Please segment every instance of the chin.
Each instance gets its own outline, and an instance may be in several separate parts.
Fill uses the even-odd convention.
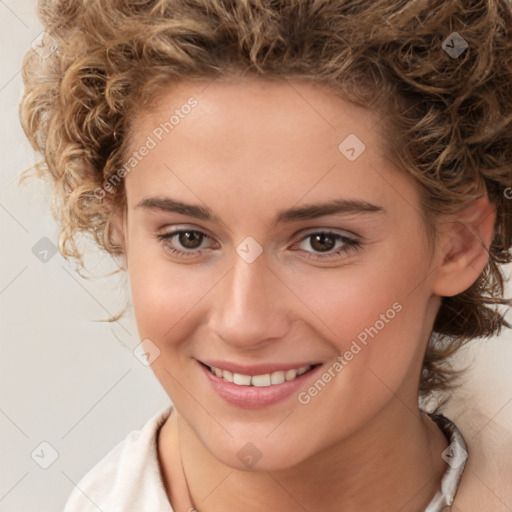
[[[205,445],[209,451],[219,462],[236,470],[257,472],[260,471],[277,471],[286,470],[304,462],[307,456],[303,446],[300,448],[287,444],[285,439],[275,439],[273,443],[266,439],[262,438],[261,442],[257,440],[253,441],[244,441],[234,440],[225,446],[217,444],[211,447]]]

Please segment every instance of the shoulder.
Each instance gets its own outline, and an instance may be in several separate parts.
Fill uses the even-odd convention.
[[[497,416],[493,418],[474,408],[470,408],[456,423],[463,435],[467,446],[468,457],[465,469],[459,487],[453,508],[453,512],[468,512],[476,510],[491,510],[495,512],[509,512],[512,508],[512,430],[510,422],[502,423]]]
[[[169,416],[172,410],[172,405],[160,411],[147,421],[145,425],[139,430],[132,431],[90,470],[79,482],[69,497],[63,512],[96,512],[100,509],[104,512],[123,512],[147,510],[155,510],[172,512],[162,480],[160,471],[156,441],[157,432]]]

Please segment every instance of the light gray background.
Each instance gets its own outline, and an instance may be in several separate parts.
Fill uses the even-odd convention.
[[[139,340],[132,315],[113,325],[95,320],[105,319],[122,308],[128,288],[126,280],[121,277],[82,279],[58,253],[44,264],[31,250],[44,236],[56,243],[57,227],[49,211],[50,188],[38,180],[19,187],[17,183],[20,171],[34,163],[35,156],[24,136],[18,118],[18,105],[22,90],[21,72],[23,55],[42,29],[35,15],[33,1],[0,0],[0,47],[2,62],[0,74],[1,152],[0,223],[2,246],[0,273],[1,348],[0,359],[0,512],[45,512],[61,510],[73,487],[85,473],[132,430],[140,428],[154,414],[169,404],[169,400],[149,368],[142,365],[132,352]],[[458,422],[459,428],[469,427],[475,407],[488,418],[472,429],[484,432],[491,425],[512,432],[512,333],[508,330],[499,338],[489,341],[473,343],[457,357],[457,362],[473,364],[466,383],[449,405],[450,417]],[[51,452],[39,443],[44,441],[49,442],[60,455],[48,469],[42,469],[30,455],[36,448],[40,461]],[[98,267],[98,273],[116,268],[110,258],[99,255],[93,249],[87,262]],[[484,482],[491,490],[493,482]]]
[[[139,429],[154,413],[171,403],[149,367],[143,366],[131,351],[140,342],[132,316],[114,325],[94,320],[106,319],[123,308],[128,287],[126,280],[118,277],[86,280],[79,277],[59,253],[44,264],[32,252],[32,247],[45,236],[56,244],[57,228],[49,210],[51,190],[37,179],[22,186],[17,185],[19,172],[35,162],[35,156],[24,136],[18,118],[18,106],[22,91],[21,67],[23,54],[42,30],[34,12],[34,1],[0,1],[0,47],[2,63],[0,71],[0,162],[0,222],[1,236],[0,294],[1,334],[0,363],[0,512],[53,512],[61,510],[74,486],[87,471],[131,430]],[[50,443],[60,455],[48,469],[42,469],[30,455],[44,440]],[[92,267],[97,262],[100,272],[116,269],[110,257],[99,257],[94,251],[88,259]]]

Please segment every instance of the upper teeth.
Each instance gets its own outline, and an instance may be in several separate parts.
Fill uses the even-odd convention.
[[[227,381],[238,385],[264,387],[283,383],[292,380],[308,371],[313,366],[307,365],[296,369],[292,369],[285,371],[277,371],[270,374],[266,374],[253,376],[229,372],[229,371],[213,367],[210,367],[211,372]]]

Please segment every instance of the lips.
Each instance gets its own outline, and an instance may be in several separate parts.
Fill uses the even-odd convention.
[[[267,364],[248,366],[243,366],[226,362],[209,360],[202,362],[198,361],[198,365],[211,387],[222,399],[230,404],[240,408],[253,409],[269,406],[283,401],[300,391],[301,387],[317,373],[322,364],[318,363]]]

